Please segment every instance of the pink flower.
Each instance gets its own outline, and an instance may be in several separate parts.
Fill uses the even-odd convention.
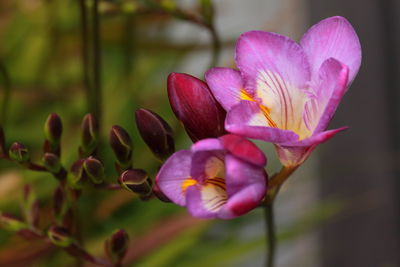
[[[213,218],[230,219],[244,214],[256,207],[265,196],[267,179],[264,169],[266,158],[261,150],[251,142],[242,137],[230,134],[219,138],[202,140],[192,145],[191,150],[182,150],[175,153],[167,160],[160,170],[156,178],[157,187],[173,202],[182,206],[186,206],[192,216],[202,218]]]
[[[212,68],[205,75],[208,84],[215,97],[228,112],[225,124],[225,129],[231,133],[275,143],[280,160],[284,166],[297,166],[305,160],[317,145],[329,139],[346,128],[325,131],[342,97],[355,77],[359,69],[361,61],[361,49],[358,37],[350,24],[344,17],[331,17],[320,22],[309,29],[304,35],[299,44],[284,36],[273,33],[260,31],[250,31],[241,35],[236,46],[236,63],[239,70],[224,68]]]

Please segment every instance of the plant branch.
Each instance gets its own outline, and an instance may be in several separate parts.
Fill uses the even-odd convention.
[[[276,237],[273,206],[273,202],[269,203],[266,203],[265,208],[266,233],[267,240],[267,259],[266,266],[269,267],[273,267],[274,265],[275,259]]]

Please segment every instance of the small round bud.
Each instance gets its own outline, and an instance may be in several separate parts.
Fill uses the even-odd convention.
[[[119,179],[119,183],[126,189],[132,192],[145,196],[150,195],[152,191],[151,186],[148,181],[148,175],[144,170],[138,169],[131,169],[122,173]]]
[[[85,160],[86,159],[79,159],[72,164],[70,173],[68,175],[68,182],[70,186],[76,189],[81,189],[86,179],[86,174],[83,169],[83,164]]]
[[[156,157],[160,159],[160,160],[164,160],[170,156],[175,150],[175,146],[173,136],[172,129],[167,122],[155,113],[149,110],[141,108],[137,110],[135,114],[137,127],[142,138],[147,145]]]
[[[86,174],[93,183],[98,184],[102,183],[104,179],[104,167],[102,163],[94,157],[90,157],[84,160],[83,167],[86,173]]]
[[[131,137],[129,135],[122,127],[115,125],[111,128],[110,135],[110,139],[109,137],[110,144],[120,164],[123,167],[129,168],[131,164],[133,146],[132,145]]]
[[[60,172],[62,168],[59,157],[55,154],[51,153],[45,153],[42,160],[44,165],[48,171],[54,174],[56,174]]]
[[[70,246],[73,242],[73,238],[71,236],[69,232],[66,228],[58,226],[51,226],[48,231],[48,236],[51,242],[55,245],[61,247],[66,247]]]
[[[9,153],[10,158],[20,163],[24,163],[29,162],[30,158],[29,151],[23,144],[16,142],[12,144],[10,148]]]

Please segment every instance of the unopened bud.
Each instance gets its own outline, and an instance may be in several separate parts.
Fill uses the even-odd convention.
[[[148,175],[144,170],[138,169],[131,169],[122,173],[119,179],[119,183],[126,189],[132,192],[145,196],[151,194],[152,190],[151,191],[151,186],[148,181]]]
[[[125,230],[121,229],[120,229],[113,233],[113,234],[105,243],[105,249],[106,253],[110,259],[114,262],[119,262],[122,260],[126,253],[129,243],[129,237]]]
[[[59,116],[55,113],[51,113],[48,117],[45,123],[44,127],[44,131],[46,139],[50,141],[50,143],[55,144],[59,144],[60,142],[61,137],[63,128],[61,120]]]
[[[70,246],[73,242],[73,238],[71,236],[69,232],[66,228],[58,226],[51,226],[48,231],[48,236],[51,242],[55,245],[61,247],[66,247]]]
[[[24,163],[29,162],[30,158],[29,151],[23,144],[16,142],[12,144],[10,148],[9,153],[10,158],[20,163]]]
[[[131,139],[129,135],[122,127],[115,125],[111,128],[110,135],[110,144],[118,160],[118,161],[123,168],[128,168],[131,166],[132,152],[133,148]]]
[[[156,157],[160,159],[160,160],[164,160],[170,156],[175,151],[175,147],[172,130],[168,123],[165,120],[155,113],[149,110],[141,108],[137,110],[135,114],[137,127],[142,138],[147,145]]]
[[[88,156],[92,154],[95,150],[97,146],[98,142],[98,122],[96,118],[91,114],[87,114],[83,119],[82,124],[82,141],[81,152],[84,156]]]
[[[55,154],[51,153],[45,153],[43,157],[43,163],[47,170],[52,173],[55,174],[59,173],[61,171],[62,167],[59,157]]]
[[[29,226],[19,218],[10,214],[6,213],[0,213],[0,227],[1,227],[9,231],[18,231],[29,228]]]
[[[70,186],[76,189],[81,189],[85,181],[86,175],[86,174],[83,169],[83,164],[85,160],[86,159],[79,159],[72,164],[70,173],[68,175],[68,181]]]
[[[83,167],[87,175],[91,180],[93,183],[98,184],[102,183],[104,179],[104,167],[102,163],[94,157],[90,157],[84,160]]]
[[[171,73],[168,78],[168,96],[172,109],[176,116],[183,124],[186,131],[192,140],[193,142],[207,138],[216,138],[225,134],[224,121],[225,121],[226,113],[219,103],[215,99],[206,83],[190,75],[179,73]]]

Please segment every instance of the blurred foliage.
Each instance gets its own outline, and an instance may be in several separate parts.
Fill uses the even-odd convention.
[[[56,112],[62,118],[64,129],[62,141],[62,162],[68,169],[77,157],[80,140],[80,122],[88,109],[83,80],[81,29],[78,0],[1,0],[0,5],[0,63],[6,70],[8,77],[1,76],[0,100],[6,98],[7,83],[9,78],[11,95],[6,111],[4,127],[7,147],[17,140],[29,148],[33,160],[39,162],[42,156],[41,147],[44,139],[43,125],[49,113]],[[147,1],[110,0],[100,2],[102,75],[101,79],[103,95],[100,152],[105,168],[107,181],[116,183],[117,174],[113,167],[115,159],[107,140],[112,125],[117,124],[125,128],[132,137],[134,145],[134,167],[146,169],[153,178],[160,165],[140,138],[134,122],[134,110],[143,107],[155,111],[173,126],[178,150],[190,145],[189,139],[171,112],[166,96],[166,78],[170,72],[182,70],[184,59],[193,52],[208,51],[212,61],[212,41],[208,47],[200,44],[178,42],[172,39],[170,33],[177,19],[182,23],[196,24],[193,30],[206,31],[213,19],[212,1],[192,1],[192,7],[184,11],[179,9],[180,1]],[[165,204],[156,199],[141,201],[132,193],[122,190],[112,191],[90,188],[85,188],[79,201],[79,222],[85,247],[95,255],[103,255],[103,243],[115,229],[124,228],[129,234],[131,242],[126,259],[127,266],[226,266],[257,253],[261,255],[265,245],[263,236],[241,233],[244,227],[258,226],[262,219],[261,210],[257,210],[244,217],[229,221],[208,221],[193,219],[181,208],[171,204]],[[40,227],[45,230],[51,222],[52,195],[58,183],[49,173],[25,170],[16,164],[1,160],[0,165],[0,210],[19,215],[23,186],[31,183],[39,200],[41,209]],[[61,250],[57,250],[39,242],[31,243],[0,229],[0,266],[9,266],[70,266],[77,262]],[[333,214],[339,206],[330,203],[317,208],[286,229],[281,229],[281,240],[293,239]],[[204,14],[204,21],[199,20],[199,14]]]

